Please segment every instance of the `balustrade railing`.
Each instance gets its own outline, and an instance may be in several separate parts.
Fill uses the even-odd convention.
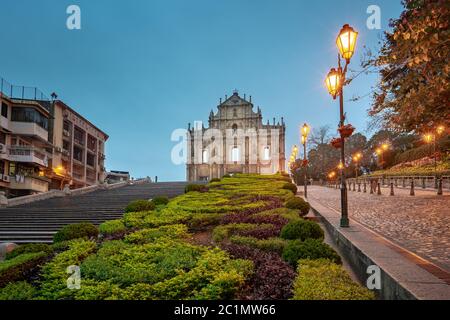
[[[369,192],[372,194],[376,194],[381,195],[381,187],[388,187],[390,190],[390,195],[395,195],[395,188],[402,188],[410,190],[410,195],[415,195],[415,190],[436,190],[438,195],[442,195],[445,190],[450,190],[450,175],[436,176],[432,176],[383,176],[375,177],[363,176],[356,178],[347,178],[346,181],[348,190],[354,192],[362,192],[364,193]],[[339,181],[334,181],[332,182],[328,182],[328,187],[340,188]]]

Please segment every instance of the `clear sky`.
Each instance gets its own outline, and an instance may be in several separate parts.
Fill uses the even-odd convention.
[[[262,109],[264,120],[284,116],[287,127],[287,149],[298,141],[298,125],[306,121],[313,127],[329,124],[337,128],[338,106],[327,93],[323,82],[328,70],[336,64],[335,37],[344,23],[348,23],[359,32],[358,50],[350,66],[358,71],[363,44],[375,49],[383,30],[388,28],[388,20],[399,16],[402,8],[399,0],[291,0],[130,0],[126,1],[96,0],[72,1],[58,0],[16,0],[2,2],[0,9],[0,75],[14,84],[38,87],[48,95],[54,91],[65,102],[111,136],[107,144],[107,170],[129,170],[136,177],[158,175],[160,180],[185,180],[185,167],[172,165],[171,150],[175,143],[169,139],[175,128],[186,128],[188,123],[197,120],[207,121],[210,110],[215,109],[220,98],[238,88],[240,94],[252,95],[254,104]],[[357,102],[346,102],[345,106],[349,122],[363,132],[367,129],[367,111],[371,102],[369,97]],[[360,75],[346,90],[346,98],[367,94],[375,82],[377,75]],[[81,30],[68,30],[66,26],[66,9],[71,3],[81,7]],[[370,30],[366,27],[367,7],[373,3],[381,8],[382,30]]]

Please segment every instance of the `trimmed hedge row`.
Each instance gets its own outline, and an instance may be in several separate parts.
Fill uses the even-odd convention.
[[[24,244],[17,247],[12,251],[6,254],[6,255],[5,259],[8,260],[12,259],[20,255],[27,253],[33,253],[44,252],[48,255],[52,254],[53,253],[53,249],[50,245],[41,243],[30,243],[28,244]]]
[[[117,234],[122,235],[126,232],[127,228],[123,222],[122,220],[110,220],[100,224],[99,229],[99,233],[105,236],[112,236]]]
[[[82,223],[72,224],[64,226],[63,228],[54,235],[53,241],[56,243],[69,240],[81,238],[97,238],[99,233],[99,232],[96,226],[90,223]]]
[[[306,239],[305,241],[297,240],[293,240],[288,243],[283,251],[282,256],[285,261],[289,263],[295,268],[299,259],[321,259],[323,258],[328,259],[338,264],[342,263],[340,257],[333,248],[318,239]]]
[[[324,232],[320,226],[315,222],[307,220],[299,220],[295,221],[289,223],[283,227],[280,234],[281,238],[289,240],[299,240],[303,241],[307,239],[319,239],[324,240]]]
[[[31,273],[43,263],[45,262],[49,254],[45,252],[35,252],[33,253],[25,253],[17,256],[8,260],[0,262],[0,288],[4,287],[9,283],[25,279],[27,275]]]
[[[32,300],[36,295],[37,289],[30,284],[24,281],[14,282],[7,284],[4,288],[0,290],[0,300]]]
[[[285,204],[286,208],[291,209],[295,209],[300,211],[300,215],[302,216],[306,216],[309,213],[310,207],[309,203],[302,199],[302,198],[297,197],[293,197],[287,201],[286,202]]]
[[[340,265],[336,264],[329,260],[325,259],[312,260],[308,259],[303,259],[298,261],[298,275],[294,282],[294,300],[373,300],[375,297],[373,292],[353,282],[349,275]]]
[[[133,201],[132,201],[126,206],[125,211],[126,213],[131,212],[151,211],[155,209],[155,205],[152,201],[146,200],[135,200]]]

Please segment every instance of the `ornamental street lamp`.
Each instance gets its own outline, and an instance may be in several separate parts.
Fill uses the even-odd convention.
[[[310,128],[305,122],[303,126],[301,129],[301,140],[303,145],[304,151],[304,157],[303,161],[304,167],[304,195],[306,199],[307,197],[307,156],[306,152],[307,148],[306,149],[307,138],[310,131]]]
[[[353,55],[355,50],[358,33],[351,27],[347,24],[345,24],[338,35],[336,42],[340,55],[338,55],[338,69],[331,69],[327,77],[325,82],[329,92],[333,97],[334,100],[339,94],[340,116],[340,127],[343,127],[345,122],[343,99],[343,87],[347,84],[345,79],[347,68],[351,58]],[[341,214],[340,227],[349,227],[348,211],[347,190],[345,178],[345,170],[343,170],[345,163],[345,152],[344,145],[345,139],[341,132],[341,161],[342,167],[341,174]],[[344,68],[341,67],[341,57],[346,60]]]
[[[295,144],[293,148],[293,152],[296,156],[298,153],[298,148]]]

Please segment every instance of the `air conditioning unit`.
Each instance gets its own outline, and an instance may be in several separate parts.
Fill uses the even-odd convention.
[[[0,153],[6,153],[6,145],[4,144],[0,144]]]
[[[62,154],[65,156],[69,156],[70,155],[69,151],[65,150],[62,150]]]
[[[55,147],[55,151],[57,152],[61,152],[62,151],[61,147]]]
[[[70,136],[70,132],[67,130],[63,130],[63,135],[67,137]]]
[[[6,182],[10,182],[10,177],[7,175],[3,175],[2,180]]]

